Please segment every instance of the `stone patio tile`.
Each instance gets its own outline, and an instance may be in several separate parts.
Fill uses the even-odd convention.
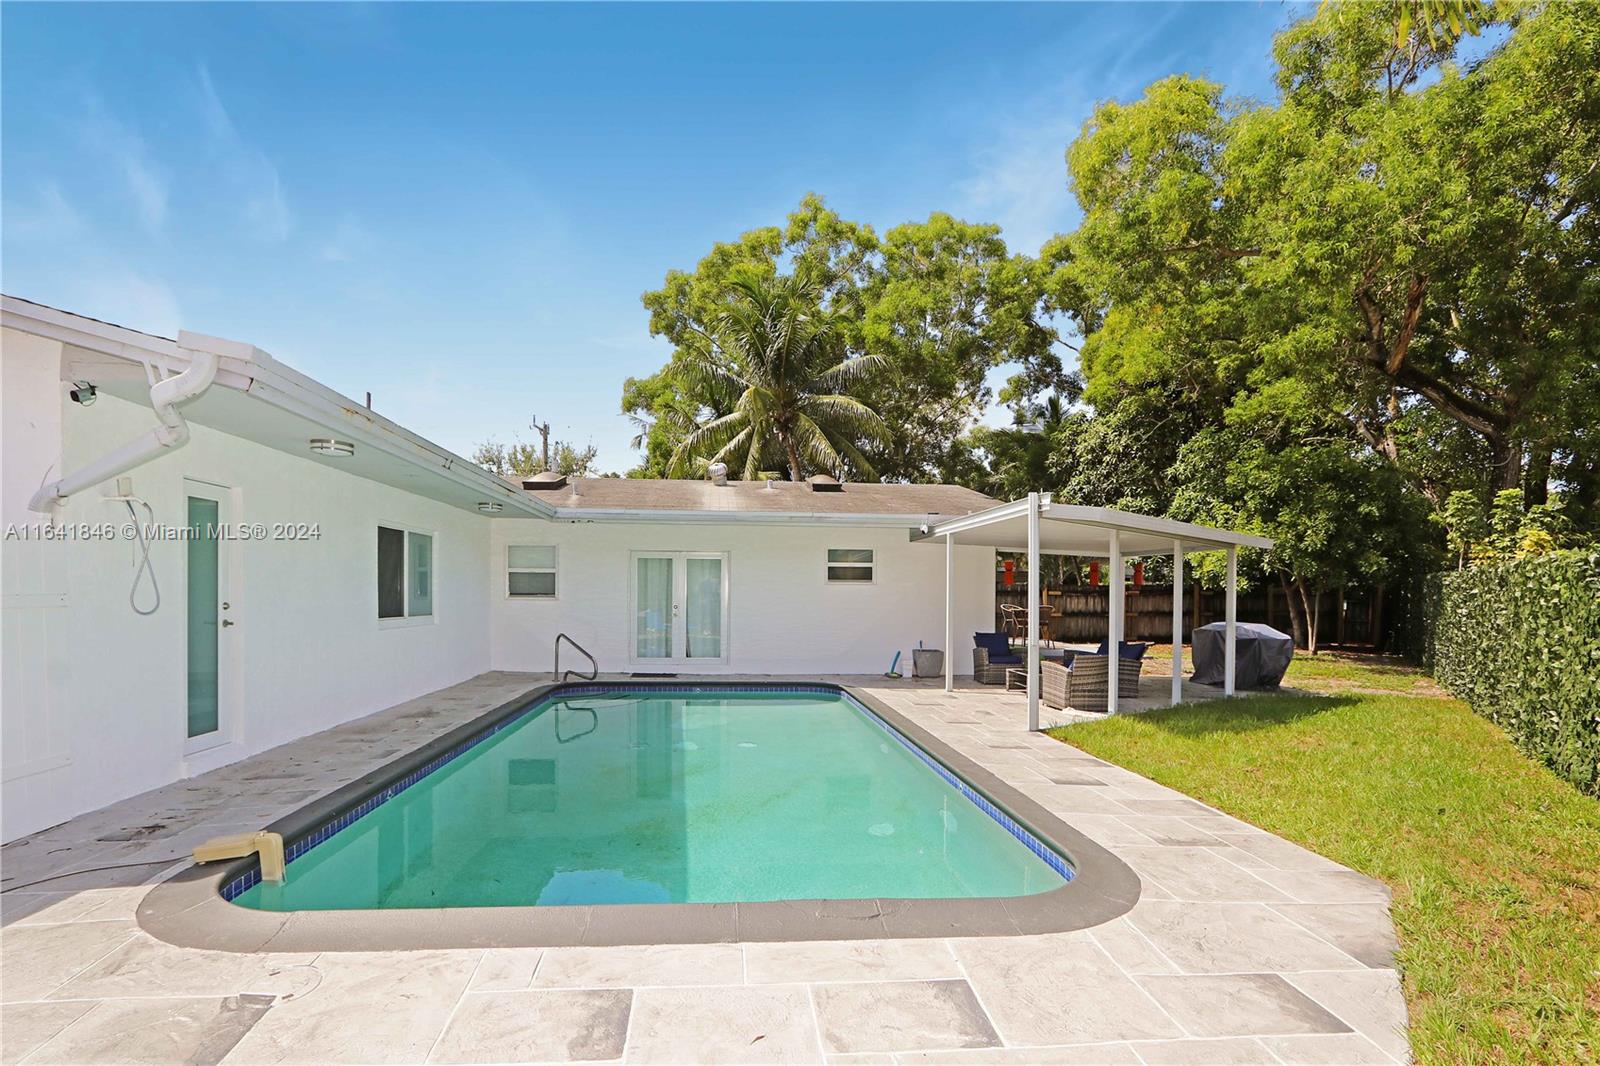
[[[1264,860],[1277,869],[1334,871],[1345,870],[1343,866],[1315,852],[1270,833],[1251,827],[1241,832],[1228,832],[1213,830],[1225,841]]]
[[[1179,817],[1209,814],[1213,809],[1193,799],[1184,798],[1174,799],[1153,799],[1134,796],[1122,801],[1135,813],[1141,815]]]
[[[1384,884],[1353,871],[1343,869],[1323,871],[1263,869],[1255,871],[1257,876],[1292,896],[1296,901],[1310,903],[1373,903],[1388,904],[1390,897],[1389,889]]]
[[[1360,1034],[1278,1037],[1263,1037],[1262,1042],[1287,1066],[1391,1066],[1395,1061],[1369,1040]]]
[[[1141,1061],[1130,1044],[1118,1042],[1052,1047],[1000,1048],[902,1053],[895,1056],[895,1062],[902,1064],[985,1064],[1025,1066],[1139,1066]]]
[[[633,991],[624,989],[567,991],[475,992],[465,995],[427,1060],[434,1063],[505,1063],[616,1060],[623,1054]]]
[[[842,1054],[826,1055],[825,1060],[828,1066],[894,1066],[895,1058],[893,1054],[885,1052],[870,1052],[868,1053]]]
[[[1110,790],[1103,786],[1058,785],[1050,784],[1027,788],[1029,794],[1049,810],[1061,815],[1086,814],[1118,815],[1130,813],[1130,809],[1111,796]]]
[[[1084,933],[1024,938],[967,939],[952,942],[973,987],[1007,1045],[1053,1045],[1179,1036],[1183,1033],[1144,991],[1121,971],[1109,955]]]
[[[1124,815],[1121,820],[1155,843],[1166,846],[1207,846],[1221,843],[1217,838],[1206,832],[1196,828],[1183,818],[1171,815]]]
[[[1125,916],[1088,930],[1090,935],[1122,968],[1130,973],[1156,973],[1173,974],[1182,972],[1173,961],[1164,956]]]
[[[894,1051],[986,1047],[999,1046],[1000,1040],[966,980],[959,979],[934,981],[862,982],[816,986],[811,990],[826,1052]]]
[[[1100,814],[1072,814],[1065,817],[1071,826],[1102,845],[1109,847],[1121,845],[1150,845],[1156,842],[1139,831],[1127,821],[1114,815]]]
[[[314,963],[322,979],[315,987],[293,998],[280,1000],[235,1048],[226,1061],[254,1066],[269,1063],[421,1063],[442,1031],[452,1011],[462,995],[479,957],[477,952],[413,951],[388,953],[323,953]]]
[[[96,1004],[86,1001],[69,1002],[34,1002],[7,1004],[0,1008],[0,1062],[9,1064],[17,1062],[88,1012]]]
[[[750,984],[860,980],[929,980],[962,977],[962,972],[946,941],[935,939],[909,939],[905,940],[823,941],[799,943],[755,943],[744,945],[745,979]]]
[[[1217,1039],[1184,1039],[1180,1040],[1136,1043],[1133,1048],[1146,1066],[1253,1066],[1258,1063],[1276,1066],[1278,1060],[1262,1043],[1253,1038],[1221,1038]]]
[[[490,949],[485,951],[469,983],[469,991],[512,991],[525,990],[530,987],[543,953],[541,949]]]
[[[1357,904],[1273,904],[1273,909],[1325,939],[1368,966],[1387,969],[1393,966],[1398,943],[1386,905],[1377,903]]]
[[[637,987],[667,985],[715,985],[743,983],[743,962],[739,944],[692,944],[627,947],[561,947],[547,949],[533,978],[533,987]]]
[[[1184,902],[1140,901],[1128,918],[1166,956],[1188,973],[1224,973],[1313,970],[1345,970],[1360,966],[1359,962],[1262,904],[1224,904]]]
[[[1407,1012],[1398,974],[1393,970],[1374,969],[1356,973],[1307,973],[1286,975],[1289,981],[1397,1060],[1409,1058],[1410,1046],[1406,1034]]]
[[[1218,976],[1141,976],[1138,981],[1191,1035],[1205,1037],[1256,1035],[1289,1035],[1348,1032],[1351,1028],[1276,974],[1255,973]]]
[[[105,1000],[32,1054],[29,1063],[72,1065],[95,1062],[114,1062],[123,1065],[185,1063],[194,1066],[212,1066],[223,1058],[272,1006],[271,996],[244,996],[217,998],[150,998]]]
[[[103,921],[31,926],[15,925],[0,931],[0,996],[7,1002],[44,998],[74,975],[92,964],[135,933],[134,923],[127,921]]]
[[[1295,902],[1291,896],[1228,861],[1213,848],[1120,846],[1114,852],[1143,877],[1148,877],[1180,899],[1213,902]]]
[[[624,1061],[648,1063],[798,1063],[823,1061],[808,990],[801,986],[763,987],[643,988],[636,993]]]
[[[13,891],[0,894],[0,925],[31,924],[55,924],[77,920],[101,904],[103,900],[81,893],[52,892],[48,893],[20,892]]]
[[[110,998],[154,995],[200,997],[239,992],[285,995],[315,986],[318,975],[308,967],[315,954],[269,953],[251,954],[179,948],[140,932],[60,987],[52,998]]]

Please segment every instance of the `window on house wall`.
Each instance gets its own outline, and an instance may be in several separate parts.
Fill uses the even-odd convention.
[[[507,551],[507,594],[513,598],[555,598],[557,591],[557,548],[549,545],[509,545]]]
[[[381,526],[377,530],[378,619],[391,619],[432,616],[434,595],[433,536],[425,533]]]
[[[874,551],[870,549],[827,549],[827,580],[831,583],[871,583],[874,579]]]

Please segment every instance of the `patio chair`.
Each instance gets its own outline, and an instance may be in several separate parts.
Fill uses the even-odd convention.
[[[1109,659],[1103,655],[1078,653],[1069,667],[1049,660],[1041,663],[1041,698],[1046,705],[1056,709],[1071,708],[1084,711],[1101,712],[1107,710]],[[1141,660],[1122,658],[1119,662],[1119,698],[1137,698]]]
[[[1008,636],[1020,640],[1025,640],[1027,631],[1027,609],[1024,605],[1010,604],[1001,604],[1000,609],[1002,621],[1002,631],[1006,632]]]
[[[1004,685],[1006,670],[1019,667],[1023,661],[1022,656],[1011,651],[1008,636],[1003,633],[974,633],[974,679],[983,684]]]

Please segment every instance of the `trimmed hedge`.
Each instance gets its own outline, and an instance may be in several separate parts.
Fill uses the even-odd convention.
[[[1524,751],[1588,794],[1600,796],[1600,553],[1568,551],[1432,575],[1410,602],[1413,646],[1421,662],[1443,686],[1478,712],[1501,726]]]

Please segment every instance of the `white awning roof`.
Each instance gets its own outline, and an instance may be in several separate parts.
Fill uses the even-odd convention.
[[[1041,552],[1088,557],[1108,557],[1111,531],[1117,531],[1122,555],[1171,555],[1176,540],[1185,552],[1215,550],[1237,547],[1271,548],[1274,542],[1268,538],[1207,526],[1104,508],[1059,504],[1043,498],[1040,504],[1039,548]],[[1028,500],[1022,499],[980,512],[930,525],[912,539],[942,542],[947,535],[956,543],[986,546],[1019,552],[1028,550]]]

